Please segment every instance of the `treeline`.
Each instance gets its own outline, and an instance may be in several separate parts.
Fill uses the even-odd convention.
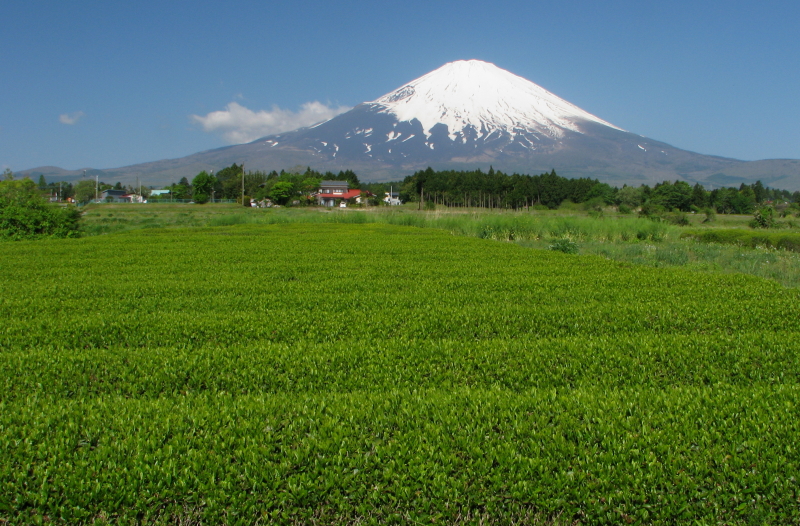
[[[751,214],[759,204],[769,201],[800,201],[800,193],[768,188],[759,181],[751,185],[742,184],[739,188],[719,188],[708,191],[698,183],[693,186],[683,181],[658,183],[653,187],[646,185],[619,188],[611,186],[596,179],[584,178],[572,179],[558,176],[555,171],[534,175],[507,174],[490,168],[488,172],[477,171],[436,171],[429,168],[404,178],[399,197],[404,201],[460,207],[475,207],[516,209],[534,207],[557,208],[565,202],[620,206],[624,208],[655,207],[686,212],[712,208],[721,213]]]
[[[429,168],[405,178],[402,183],[400,198],[404,201],[426,202],[451,206],[518,209],[535,205],[543,205],[554,209],[567,199],[578,204],[598,197],[604,200],[613,200],[614,187],[590,178],[570,179],[558,176],[555,171],[534,176],[515,174],[509,176],[492,168],[486,173],[480,170],[472,171],[437,171]]]
[[[121,190],[131,194],[138,194],[140,191],[144,197],[148,197],[150,193],[150,189],[144,186],[140,188],[132,185],[123,185],[119,182],[113,185],[102,181],[98,183],[93,179],[81,179],[74,183],[65,181],[47,183],[43,175],[40,175],[36,186],[43,197],[54,202],[65,202],[71,199],[78,203],[87,203],[95,199],[96,196],[106,190]]]
[[[165,188],[170,190],[171,195],[161,196],[160,199],[192,199],[196,202],[203,203],[213,199],[241,200],[243,192],[245,199],[269,199],[278,204],[287,204],[296,200],[303,205],[313,201],[313,194],[317,191],[322,180],[348,181],[350,188],[358,188],[361,184],[356,174],[351,170],[341,171],[337,173],[329,172],[322,173],[308,168],[304,171],[296,169],[266,172],[262,171],[245,171],[242,165],[234,164],[219,171],[215,174],[204,171],[195,176],[190,183],[184,176],[180,181]]]

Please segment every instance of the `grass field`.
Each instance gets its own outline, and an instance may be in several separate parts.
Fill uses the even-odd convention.
[[[800,255],[797,251],[800,230],[788,228],[765,231],[755,231],[746,227],[752,216],[719,214],[712,223],[703,223],[705,215],[687,214],[691,225],[682,227],[628,215],[609,213],[597,218],[575,209],[526,212],[499,211],[489,212],[473,209],[447,209],[443,207],[431,212],[417,212],[412,204],[401,207],[336,210],[313,208],[275,209],[250,209],[228,204],[200,205],[176,204],[134,205],[128,204],[87,206],[83,229],[85,235],[98,235],[156,228],[195,228],[244,224],[325,223],[364,224],[368,223],[389,224],[441,229],[459,235],[514,242],[531,248],[548,249],[554,241],[565,239],[575,241],[581,254],[594,254],[611,260],[659,267],[680,267],[700,271],[742,273],[774,280],[790,287],[800,287]],[[774,242],[759,241],[763,238],[775,238]]]
[[[179,212],[152,218],[165,226],[69,240],[5,243],[0,254],[0,313],[0,523],[329,524],[687,523],[800,524],[800,452],[795,444],[800,431],[799,290],[751,276],[648,267],[589,255],[575,256],[486,239],[465,227],[439,229],[370,222],[366,215],[312,216],[229,214],[206,208],[191,229],[180,225]],[[399,213],[407,223],[453,220]],[[497,230],[508,218],[475,220]]]

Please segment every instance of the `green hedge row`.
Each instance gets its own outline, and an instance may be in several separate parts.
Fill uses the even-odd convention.
[[[689,238],[708,243],[734,244],[743,246],[754,247],[760,246],[786,250],[800,252],[800,233],[763,232],[739,229],[705,229],[703,230],[690,230],[682,233],[680,238]]]

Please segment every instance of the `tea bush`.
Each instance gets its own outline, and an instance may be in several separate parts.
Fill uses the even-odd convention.
[[[571,256],[438,231],[391,225],[298,223],[153,230],[99,237],[7,244],[0,260],[0,523],[209,523],[244,524],[439,523],[750,523],[799,523],[797,474],[800,470],[800,383],[798,291],[758,278],[642,267],[591,256]]]

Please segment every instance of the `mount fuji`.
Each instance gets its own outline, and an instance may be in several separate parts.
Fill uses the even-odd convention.
[[[690,152],[626,131],[560,98],[536,84],[489,63],[476,60],[451,62],[388,93],[318,125],[261,138],[250,143],[210,150],[179,159],[160,161],[103,171],[101,176],[113,181],[140,177],[150,184],[165,183],[182,176],[191,177],[202,170],[218,170],[231,164],[244,162],[248,170],[278,170],[302,164],[321,171],[352,169],[365,181],[397,179],[423,168],[467,170],[494,168],[509,173],[535,174],[554,169],[562,176],[596,178],[614,185],[638,185],[679,179],[712,187],[751,183],[758,179],[771,187],[800,190],[800,160],[743,161]]]

